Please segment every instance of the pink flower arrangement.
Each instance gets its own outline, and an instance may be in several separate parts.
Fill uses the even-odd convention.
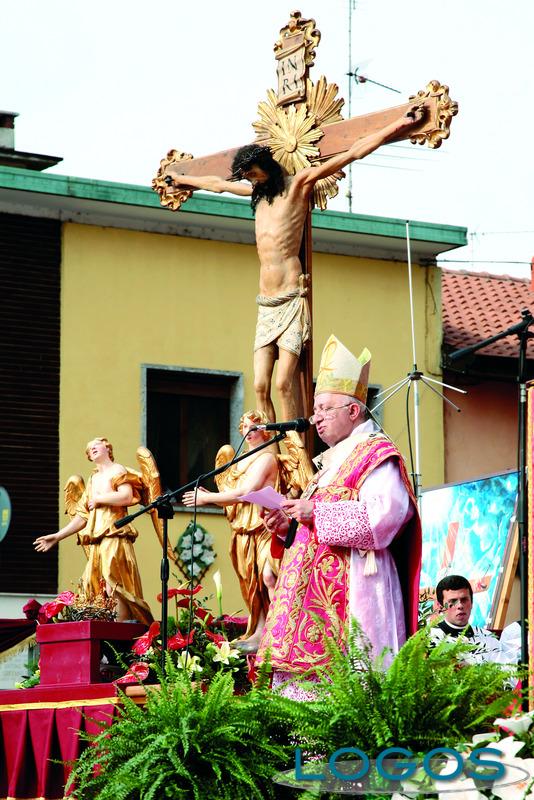
[[[64,591],[53,600],[46,603],[42,604],[38,610],[37,617],[38,624],[45,624],[51,621],[55,621],[58,616],[65,608],[73,605],[75,600],[75,596],[73,592],[69,591]]]
[[[124,685],[138,683],[144,680],[148,677],[150,670],[149,665],[143,662],[134,662],[129,668],[125,675],[119,678],[115,682],[115,684]]]

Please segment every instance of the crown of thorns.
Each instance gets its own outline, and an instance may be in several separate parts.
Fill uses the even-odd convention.
[[[262,168],[271,166],[274,159],[269,147],[252,144],[245,146],[238,151],[232,163],[232,176],[235,180],[241,178],[244,171],[248,169],[252,164],[256,164]]]

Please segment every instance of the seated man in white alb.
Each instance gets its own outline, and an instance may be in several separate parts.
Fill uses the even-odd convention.
[[[502,647],[497,637],[487,629],[476,626],[470,626],[469,621],[473,604],[473,593],[471,585],[465,577],[458,575],[449,575],[442,579],[436,586],[436,596],[439,608],[444,614],[443,619],[435,626],[431,628],[429,634],[432,647],[444,640],[453,640],[460,637],[473,647],[472,651],[461,656],[466,663],[477,664],[487,662],[491,662],[504,664],[508,662],[505,651]]]

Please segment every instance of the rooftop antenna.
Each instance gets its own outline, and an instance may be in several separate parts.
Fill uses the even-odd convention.
[[[419,387],[420,382],[459,412],[461,409],[442,393],[436,389],[434,385],[450,389],[462,394],[467,394],[466,391],[426,376],[423,372],[418,369],[417,363],[414,312],[411,253],[410,234],[410,221],[406,220],[406,231],[407,257],[412,349],[412,370],[404,377],[388,388],[377,394],[377,398],[384,395],[383,399],[373,405],[372,412],[384,404],[405,386],[407,387],[408,396],[413,383],[413,401],[415,452],[415,468],[412,459],[412,477],[415,495],[420,511],[421,507],[422,482],[421,477],[419,408],[420,404]]]
[[[402,94],[401,90],[399,90],[360,74],[361,64],[351,73],[357,83],[370,83],[393,92],[397,93]]]
[[[356,8],[356,0],[348,0],[348,70],[346,74],[348,78],[348,117],[352,118],[352,102],[353,80],[357,83],[369,83],[397,93],[402,94],[401,90],[399,90],[370,78],[365,75],[361,74],[361,70],[369,64],[369,59],[361,62],[353,69],[352,54],[352,16],[353,12]],[[348,187],[346,192],[346,196],[348,201],[348,211],[352,214],[352,208],[353,194],[352,190],[353,184],[353,165],[352,163],[347,166],[347,171]]]
[[[348,0],[348,74],[348,115],[350,119],[352,116],[352,77],[351,73],[352,67],[352,13],[355,8],[356,0]],[[349,213],[352,213],[352,164],[348,164],[348,188],[346,194],[348,201],[348,209]]]

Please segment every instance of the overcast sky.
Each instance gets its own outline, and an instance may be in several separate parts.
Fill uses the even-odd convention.
[[[257,104],[275,84],[273,45],[295,5],[288,0],[205,2],[117,0],[0,0],[2,23],[0,108],[21,113],[16,124],[16,149],[64,157],[51,172],[126,183],[149,184],[163,155],[173,146],[197,156],[252,141]],[[450,86],[450,96],[460,104],[460,114],[453,119],[451,137],[436,151],[408,144],[387,146],[355,166],[353,174],[353,212],[467,226],[471,245],[445,257],[467,260],[451,266],[528,276],[534,251],[534,169],[532,155],[534,58],[533,54],[534,4],[531,0],[352,0],[352,70],[400,91],[401,95],[368,83],[352,85],[352,116],[402,103],[433,79]],[[297,6],[305,17],[314,17],[322,36],[311,77],[315,82],[322,74],[340,86],[340,94],[348,101],[349,43],[349,0],[309,0]],[[346,182],[329,208],[347,211]]]

